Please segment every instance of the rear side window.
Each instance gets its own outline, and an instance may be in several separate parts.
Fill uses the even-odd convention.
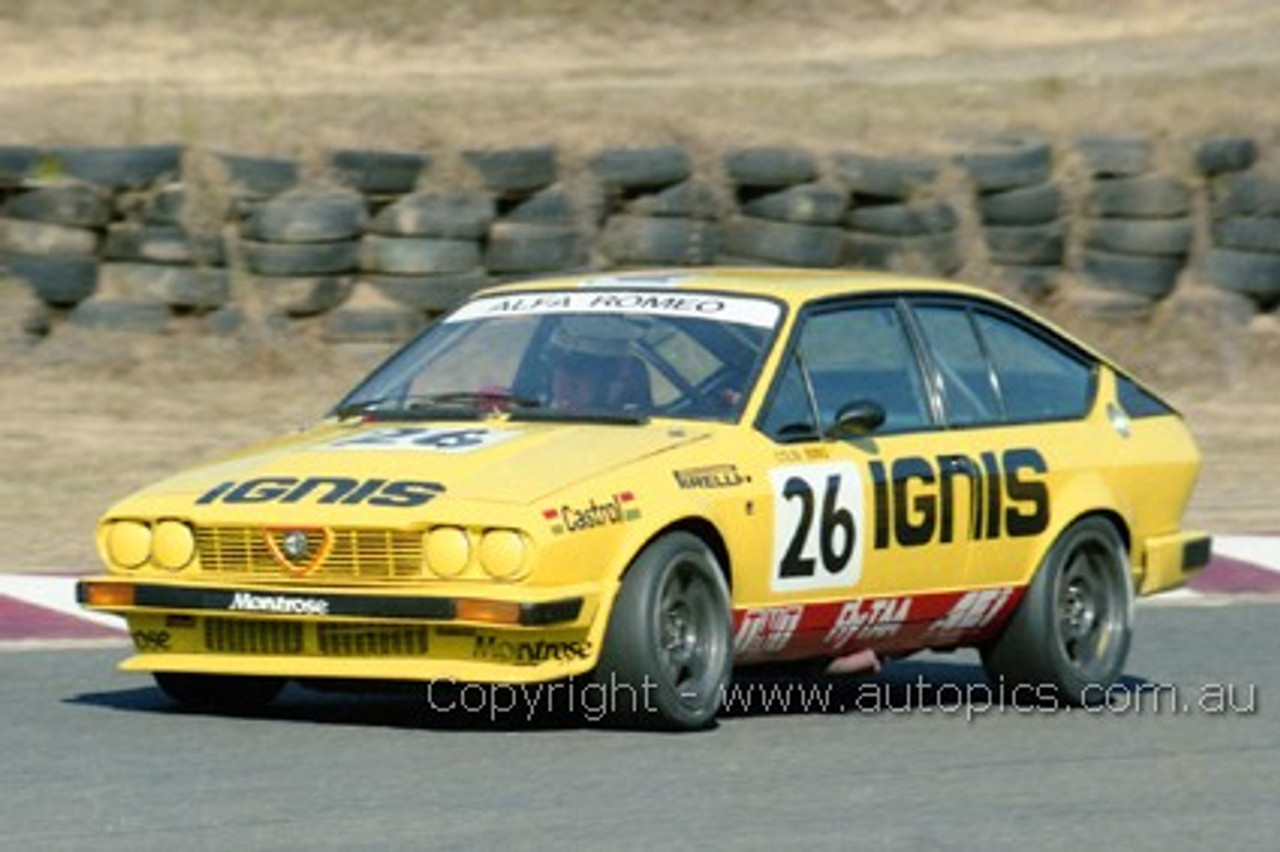
[[[1130,417],[1137,418],[1167,415],[1174,413],[1172,408],[1152,393],[1143,388],[1127,376],[1119,376],[1117,380],[1117,393],[1120,404]]]
[[[1058,344],[1006,319],[983,313],[975,313],[974,318],[997,379],[1007,418],[1011,422],[1076,419],[1086,416],[1092,399],[1094,366]]]
[[[926,306],[915,309],[919,326],[935,357],[938,381],[945,406],[948,424],[958,426],[986,424],[1001,421],[1003,414],[993,375],[967,310],[957,307]]]

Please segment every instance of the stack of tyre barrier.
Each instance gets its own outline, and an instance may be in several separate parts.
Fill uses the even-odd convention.
[[[158,288],[153,281],[112,280],[113,261],[123,250],[120,237],[111,230],[118,220],[139,216],[157,186],[176,178],[181,168],[182,149],[174,144],[112,148],[55,147],[39,152],[21,191],[6,203],[5,247],[8,267],[53,308],[70,308],[69,321],[77,325],[140,332],[164,332],[171,318],[171,309],[187,309],[199,302],[199,294],[174,282]],[[177,252],[158,234],[146,247],[162,257]],[[140,253],[145,233],[139,231],[133,245]]]
[[[253,287],[268,320],[280,323],[325,313],[330,324],[343,319],[333,310],[348,300],[360,268],[361,240],[368,217],[363,195],[341,187],[303,185],[284,191],[252,209],[241,222],[239,247],[243,264],[252,277]]]
[[[844,189],[821,183],[818,159],[805,149],[785,147],[752,147],[728,151],[722,159],[725,176],[734,194],[738,212],[726,222],[722,262],[750,265],[775,265],[801,267],[835,267],[840,265],[842,253],[842,233],[839,223],[848,201]]]
[[[1206,256],[1206,277],[1209,284],[1220,290],[1246,297],[1262,310],[1270,310],[1280,304],[1280,179],[1256,171],[1257,149],[1253,140],[1239,137],[1225,137],[1204,141],[1195,154],[1195,167],[1209,182],[1211,227],[1210,236],[1211,245]]]
[[[1087,305],[1093,313],[1104,316],[1144,315],[1173,291],[1194,243],[1193,196],[1187,183],[1174,175],[1156,170],[1153,145],[1147,137],[1095,136],[1078,139],[1077,149],[1090,181],[1082,212],[1082,247],[1079,268],[1083,282],[1093,291]]]
[[[479,176],[482,186],[495,199],[497,216],[489,227],[482,264],[490,276],[499,280],[574,269],[585,265],[586,250],[570,195],[559,182],[557,151],[553,145],[497,150],[471,150],[463,152],[463,159]]]
[[[53,308],[71,308],[90,297],[96,291],[99,260],[97,254],[102,232],[113,216],[113,203],[110,194],[90,184],[75,180],[60,178],[52,180],[27,180],[21,189],[6,200],[0,225],[0,248],[3,252],[5,265],[11,273],[27,281],[41,300]]]
[[[1063,194],[1054,172],[1054,150],[1043,140],[1013,136],[980,140],[955,157],[972,188],[988,264],[993,274],[1012,289],[1032,298],[1041,298],[1054,291],[1061,276],[1066,256],[1067,222],[1063,215]]]
[[[844,229],[842,261],[846,265],[944,276],[954,274],[963,264],[960,234],[961,217],[954,204],[940,196],[938,186],[943,168],[936,159],[919,156],[887,156],[853,152],[835,154],[834,165],[838,179],[850,194],[848,207],[842,219]]]
[[[0,278],[18,274],[8,269],[10,251],[5,248],[9,200],[22,191],[24,182],[35,166],[40,152],[34,146],[4,145],[0,147]],[[51,324],[51,309],[47,301],[38,294],[34,283],[18,292],[9,293],[5,305],[7,312],[6,319],[16,319],[16,325],[0,327],[0,342],[15,337],[26,340],[36,340],[48,334]]]
[[[599,243],[600,252],[610,267],[703,265],[714,263],[720,254],[723,238],[720,222],[725,204],[710,183],[694,177],[690,155],[684,148],[675,145],[644,148],[609,148],[589,159],[588,166],[600,191],[603,221]]]
[[[403,195],[413,192],[417,187],[420,176],[431,167],[434,160],[431,154],[425,152],[372,150],[364,149],[332,149],[326,152],[327,176],[332,182],[360,193],[364,196],[371,211],[376,212]]]
[[[719,263],[816,267],[857,266],[952,276],[971,263],[981,282],[1003,277],[1028,298],[1046,294],[1065,266],[1085,281],[1062,294],[1102,316],[1140,317],[1177,287],[1181,272],[1193,261],[1211,287],[1197,290],[1241,317],[1280,305],[1280,180],[1260,169],[1255,141],[1236,137],[1209,139],[1195,150],[1196,176],[1180,180],[1148,137],[1107,136],[1078,139],[1055,166],[1055,151],[1040,141],[1017,138],[968,142],[956,156],[892,156],[842,151],[825,157],[793,146],[736,148],[697,162],[682,145],[604,149],[562,175],[553,146],[463,152],[439,175],[431,153],[335,149],[305,170],[294,160],[153,146],[66,149],[0,145],[0,263],[38,299],[19,322],[41,334],[60,323],[142,332],[232,331],[250,311],[283,327],[340,341],[397,342],[489,281],[574,270]],[[1083,191],[1068,195],[1064,188],[1078,162]]]
[[[361,249],[361,282],[351,304],[335,316],[328,329],[330,337],[346,340],[403,338],[405,330],[421,326],[426,319],[450,309],[488,281],[483,261],[483,241],[496,217],[496,206],[490,193],[464,190],[435,192],[423,190],[406,194],[381,210],[370,222]]]
[[[172,316],[191,316],[205,323],[209,328],[231,330],[238,324],[239,309],[231,307],[230,273],[227,268],[225,245],[220,226],[198,231],[185,225],[190,193],[185,185],[173,182],[141,198],[121,218],[108,224],[102,252],[99,293],[91,300],[78,307],[72,318],[82,324],[111,328],[126,327],[158,333],[168,330]]]
[[[228,189],[234,214],[243,219],[272,197],[297,186],[301,179],[301,166],[296,160],[288,158],[238,154],[229,152],[212,152],[218,173],[214,178]]]
[[[329,152],[328,173],[333,181],[360,194],[374,215],[365,228],[359,254],[360,275],[354,280],[347,279],[325,292],[342,305],[326,317],[324,336],[336,342],[378,342],[402,340],[420,327],[425,318],[445,310],[485,281],[479,242],[493,218],[492,203],[487,197],[458,194],[437,195],[417,191],[420,178],[434,164],[432,155],[417,152],[340,149]]]

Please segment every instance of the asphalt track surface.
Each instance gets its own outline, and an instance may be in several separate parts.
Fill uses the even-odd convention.
[[[928,655],[897,663],[875,678],[838,683],[762,678],[739,684],[739,705],[707,733],[670,735],[608,730],[590,722],[590,712],[522,706],[498,715],[481,694],[331,695],[292,688],[264,716],[222,717],[174,710],[144,678],[113,671],[127,651],[118,639],[51,650],[11,649],[0,654],[4,725],[0,726],[0,850],[304,849],[1123,849],[1127,850],[1274,849],[1280,836],[1280,723],[1275,602],[1201,598],[1139,606],[1129,678],[1107,709],[1089,712],[993,702],[972,654]]]

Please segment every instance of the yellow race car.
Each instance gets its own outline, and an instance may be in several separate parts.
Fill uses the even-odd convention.
[[[995,684],[1034,689],[1037,698],[1096,704],[1122,674],[1130,641],[1134,597],[1175,587],[1209,561],[1210,539],[1179,525],[1199,468],[1199,454],[1179,414],[1113,363],[1022,309],[985,291],[947,282],[851,271],[700,269],[577,276],[485,290],[411,340],[309,430],[177,475],[124,500],[101,519],[96,539],[108,572],[79,582],[83,606],[125,616],[137,651],[122,668],[152,673],[163,692],[185,705],[235,709],[271,701],[288,679],[317,686],[375,681],[596,688],[614,721],[645,727],[693,729],[712,723],[736,665],[811,660],[845,672],[928,648],[977,647]]]

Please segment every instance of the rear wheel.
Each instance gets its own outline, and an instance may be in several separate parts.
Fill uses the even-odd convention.
[[[218,675],[163,672],[155,672],[154,678],[161,691],[172,700],[186,708],[233,712],[252,711],[266,706],[278,696],[285,684],[284,679],[271,677]]]
[[[1050,688],[1056,697],[1076,705],[1098,704],[1122,675],[1131,639],[1133,592],[1126,549],[1114,525],[1101,518],[1086,518],[1070,526],[1051,547],[1012,620],[998,639],[982,651],[983,664],[991,680],[1005,686],[1027,685],[1035,688],[1037,697],[1046,697],[1040,689]]]
[[[712,550],[693,534],[678,532],[661,537],[643,550],[625,577],[614,605],[595,681],[607,692],[611,721],[640,727],[691,730],[709,726],[718,710],[731,672],[731,626],[729,592]]]

